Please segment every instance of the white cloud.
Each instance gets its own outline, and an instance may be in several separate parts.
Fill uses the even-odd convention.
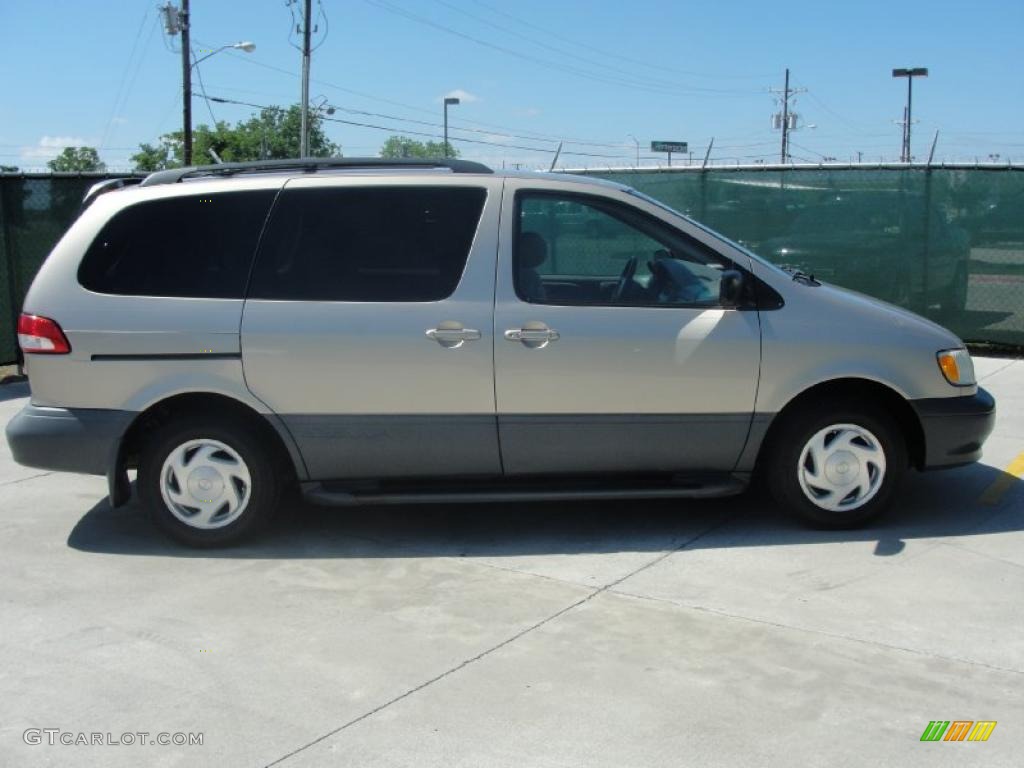
[[[36,145],[20,147],[20,156],[23,163],[30,163],[34,161],[42,161],[52,159],[61,153],[65,147],[91,146],[89,140],[79,136],[43,136]]]
[[[470,103],[478,101],[479,97],[463,89],[456,89],[446,93],[443,97],[439,97],[438,101],[442,101],[445,98],[458,98],[463,103]]]
[[[542,110],[537,107],[528,107],[521,112],[524,117],[536,117],[542,114]]]

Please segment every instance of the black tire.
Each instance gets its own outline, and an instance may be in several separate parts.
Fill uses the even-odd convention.
[[[845,399],[826,399],[805,403],[799,412],[786,413],[766,446],[767,456],[761,467],[763,478],[776,502],[814,527],[830,529],[842,529],[860,526],[885,511],[906,472],[908,461],[906,441],[895,418],[884,409],[865,402]],[[863,505],[850,509],[836,511],[824,509],[813,502],[803,490],[800,480],[800,459],[805,445],[821,430],[839,424],[851,424],[865,429],[876,437],[884,454],[886,467],[879,488]]]
[[[285,482],[274,446],[268,444],[267,436],[253,425],[241,419],[218,417],[204,414],[174,420],[157,428],[145,443],[140,458],[137,486],[141,500],[156,525],[165,533],[177,541],[192,547],[204,548],[230,545],[254,535],[269,523],[278,507]],[[247,467],[251,480],[247,504],[237,518],[222,527],[206,529],[193,527],[176,516],[165,501],[161,491],[161,470],[170,453],[187,442],[202,439],[215,440],[229,447],[239,455]]]

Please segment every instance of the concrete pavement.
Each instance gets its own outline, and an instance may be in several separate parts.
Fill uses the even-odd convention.
[[[0,765],[204,766],[701,766],[1022,765],[1024,753],[1024,483],[1011,482],[993,505],[978,500],[1024,449],[1024,361],[978,359],[979,375],[998,400],[999,422],[981,463],[964,469],[909,477],[890,516],[865,530],[832,534],[804,529],[757,495],[708,502],[568,503],[340,510],[294,509],[259,541],[230,551],[184,551],[160,537],[136,507],[109,509],[104,479],[47,473],[16,466],[0,445],[0,644]],[[22,734],[30,728],[104,734],[202,732],[203,745],[46,745],[26,745]],[[923,743],[918,740],[930,720],[998,720],[986,743]],[[0,424],[24,404],[24,385],[0,387]]]

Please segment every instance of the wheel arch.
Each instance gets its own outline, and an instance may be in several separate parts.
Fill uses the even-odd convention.
[[[875,380],[855,377],[844,377],[820,382],[809,387],[792,397],[771,420],[759,445],[754,465],[755,472],[762,466],[764,458],[790,415],[805,408],[813,408],[816,402],[838,398],[861,399],[880,405],[893,416],[906,440],[907,453],[910,465],[919,469],[923,467],[926,453],[924,431],[919,418],[908,400],[894,388]]]
[[[281,458],[287,459],[294,472],[294,478],[301,481],[307,479],[308,475],[302,456],[289,431],[276,415],[260,413],[250,405],[230,396],[218,393],[197,391],[175,394],[154,402],[137,414],[122,435],[108,473],[111,506],[117,507],[127,502],[132,494],[126,470],[138,467],[139,454],[148,432],[182,415],[206,414],[215,419],[232,418],[242,420],[258,429]]]

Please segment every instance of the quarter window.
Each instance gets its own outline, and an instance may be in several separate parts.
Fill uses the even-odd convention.
[[[515,286],[520,299],[534,303],[573,305],[655,306],[717,306],[722,272],[733,264],[697,240],[629,206],[591,196],[529,192],[518,195],[518,228],[514,252]]]
[[[77,273],[82,287],[100,293],[126,295],[242,299],[260,233],[275,193],[273,189],[171,197],[138,203],[119,211],[102,229],[85,254]]]
[[[388,302],[424,302],[445,299],[453,293],[464,270],[485,200],[485,189],[458,187],[286,188],[276,205],[260,248],[250,293],[251,298],[290,300]]]

